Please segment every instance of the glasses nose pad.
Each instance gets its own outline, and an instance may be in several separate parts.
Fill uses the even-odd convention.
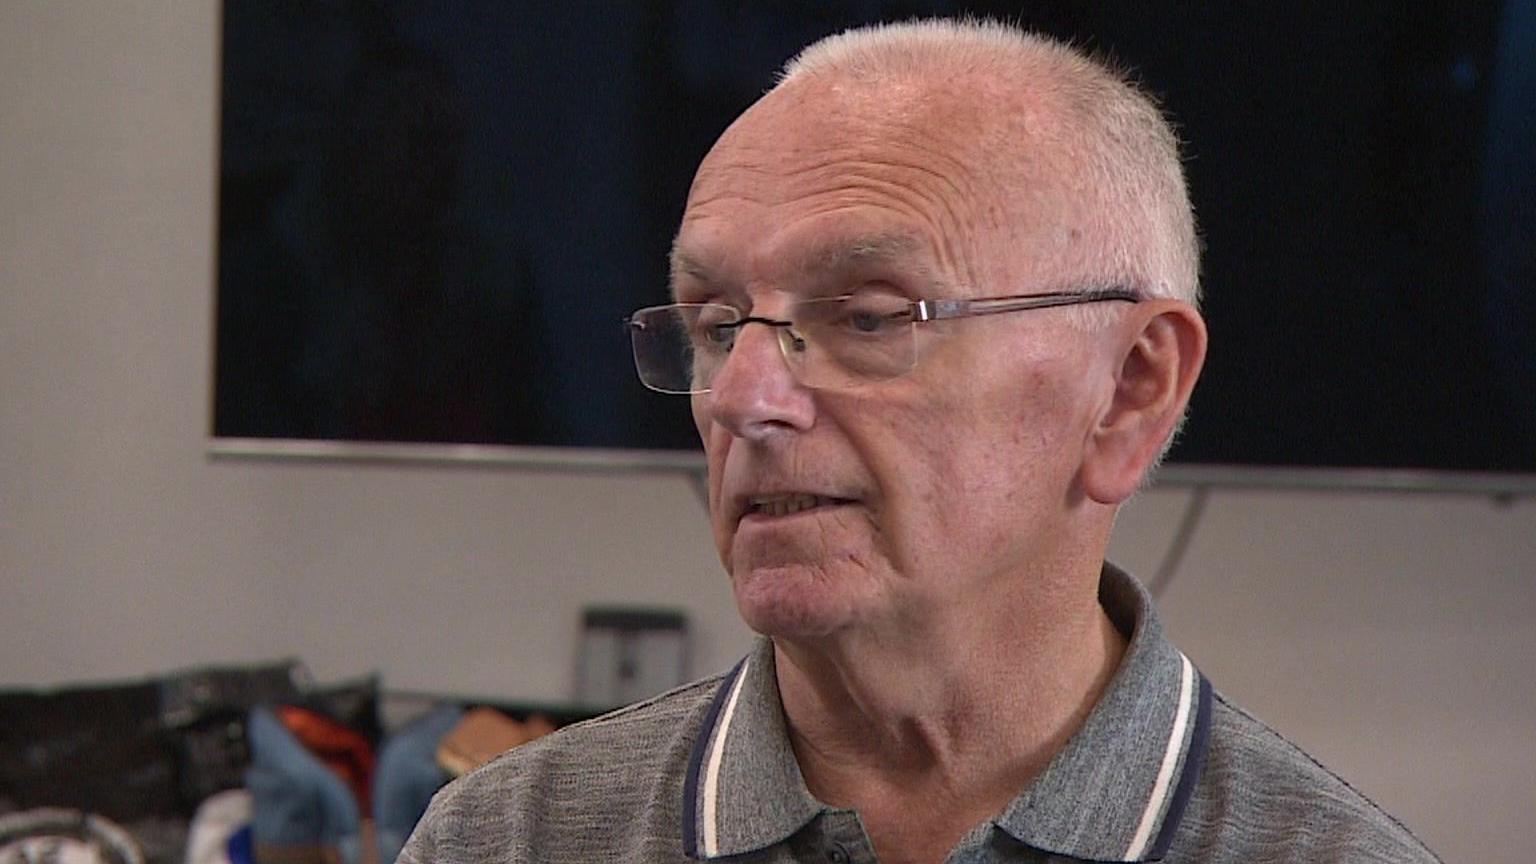
[[[776,327],[779,345],[786,364],[797,381],[802,381],[809,350],[809,344],[806,339],[786,325]]]
[[[791,355],[797,355],[804,354],[809,346],[806,340],[787,326],[779,327],[778,335],[781,348],[784,352],[787,359],[791,359]]]

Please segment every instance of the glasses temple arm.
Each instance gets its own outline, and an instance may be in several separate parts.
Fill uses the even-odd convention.
[[[926,321],[973,316],[1110,301],[1140,302],[1141,296],[1135,292],[1119,288],[1088,292],[1066,292],[998,298],[921,300],[913,303],[912,315],[915,321]]]

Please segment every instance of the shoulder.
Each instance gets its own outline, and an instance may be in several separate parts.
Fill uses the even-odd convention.
[[[1235,704],[1215,694],[1210,732],[1199,782],[1187,810],[1179,844],[1190,860],[1262,862],[1439,862],[1438,858],[1401,823],[1297,746]],[[1188,848],[1191,840],[1199,849]]]
[[[722,675],[716,675],[593,719],[572,725],[507,752],[438,792],[401,856],[401,862],[498,862],[575,859],[567,857],[638,853],[652,846],[680,848],[681,804],[689,758]]]

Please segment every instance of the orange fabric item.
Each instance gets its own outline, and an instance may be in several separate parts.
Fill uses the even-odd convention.
[[[522,723],[495,709],[482,706],[468,711],[454,728],[442,740],[436,752],[436,760],[440,766],[455,776],[461,776],[484,764],[507,750],[554,731],[558,727],[547,717],[535,712]]]
[[[437,763],[455,776],[463,776],[503,752],[528,741],[532,736],[522,723],[492,708],[478,707],[467,712],[455,727],[442,740],[436,752]]]
[[[348,786],[356,800],[361,814],[372,813],[371,792],[376,760],[374,749],[362,734],[318,712],[294,706],[279,706],[275,713],[288,730]]]

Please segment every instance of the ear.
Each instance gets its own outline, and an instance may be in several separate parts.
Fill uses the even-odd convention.
[[[1140,302],[1126,324],[1130,338],[1118,340],[1114,393],[1089,435],[1081,473],[1084,490],[1089,497],[1102,504],[1118,504],[1135,493],[1180,421],[1204,361],[1207,337],[1204,321],[1193,307],[1180,301],[1159,299]]]

